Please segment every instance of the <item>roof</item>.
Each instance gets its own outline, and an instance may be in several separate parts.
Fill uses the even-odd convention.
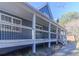
[[[61,26],[57,23],[52,20],[49,20],[48,16],[47,18],[46,16],[47,15],[45,15],[41,12],[33,7],[28,3],[22,3],[25,4],[27,6],[33,11],[41,15],[50,21],[50,22],[51,22],[57,25],[66,31],[66,29]]]
[[[39,7],[39,11],[40,11],[45,14],[45,15],[51,19],[53,19],[51,10],[48,3],[45,4],[45,5],[40,8]]]

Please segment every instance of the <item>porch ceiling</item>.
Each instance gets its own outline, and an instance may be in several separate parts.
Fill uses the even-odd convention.
[[[15,15],[22,18],[29,20],[32,20],[33,14],[29,11],[28,10],[27,6],[25,10],[23,6],[24,5],[18,4],[20,3],[10,2],[11,3],[7,2],[1,2],[0,5],[0,10],[7,12],[13,15]]]

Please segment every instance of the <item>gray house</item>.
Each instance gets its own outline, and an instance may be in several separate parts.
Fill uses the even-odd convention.
[[[48,4],[42,7],[41,9],[37,10],[27,3],[21,2],[1,2],[0,5],[0,54],[4,54],[8,52],[12,51],[16,49],[22,48],[22,46],[26,46],[32,44],[32,47],[33,53],[36,53],[36,45],[39,44],[43,43],[48,42],[48,46],[50,49],[51,45],[51,42],[61,42],[62,44],[66,44],[66,30],[58,24],[53,21],[53,18],[49,7]]]

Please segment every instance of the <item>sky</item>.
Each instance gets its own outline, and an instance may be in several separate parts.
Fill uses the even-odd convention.
[[[68,12],[79,12],[79,2],[48,2],[49,5],[54,19],[58,19],[64,14]],[[30,2],[31,5],[37,9],[41,7],[47,3],[45,2]]]

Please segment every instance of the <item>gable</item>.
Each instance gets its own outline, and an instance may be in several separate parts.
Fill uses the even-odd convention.
[[[46,5],[39,9],[39,11],[40,11],[46,15],[47,17],[53,19],[51,11],[48,4],[46,4]]]

